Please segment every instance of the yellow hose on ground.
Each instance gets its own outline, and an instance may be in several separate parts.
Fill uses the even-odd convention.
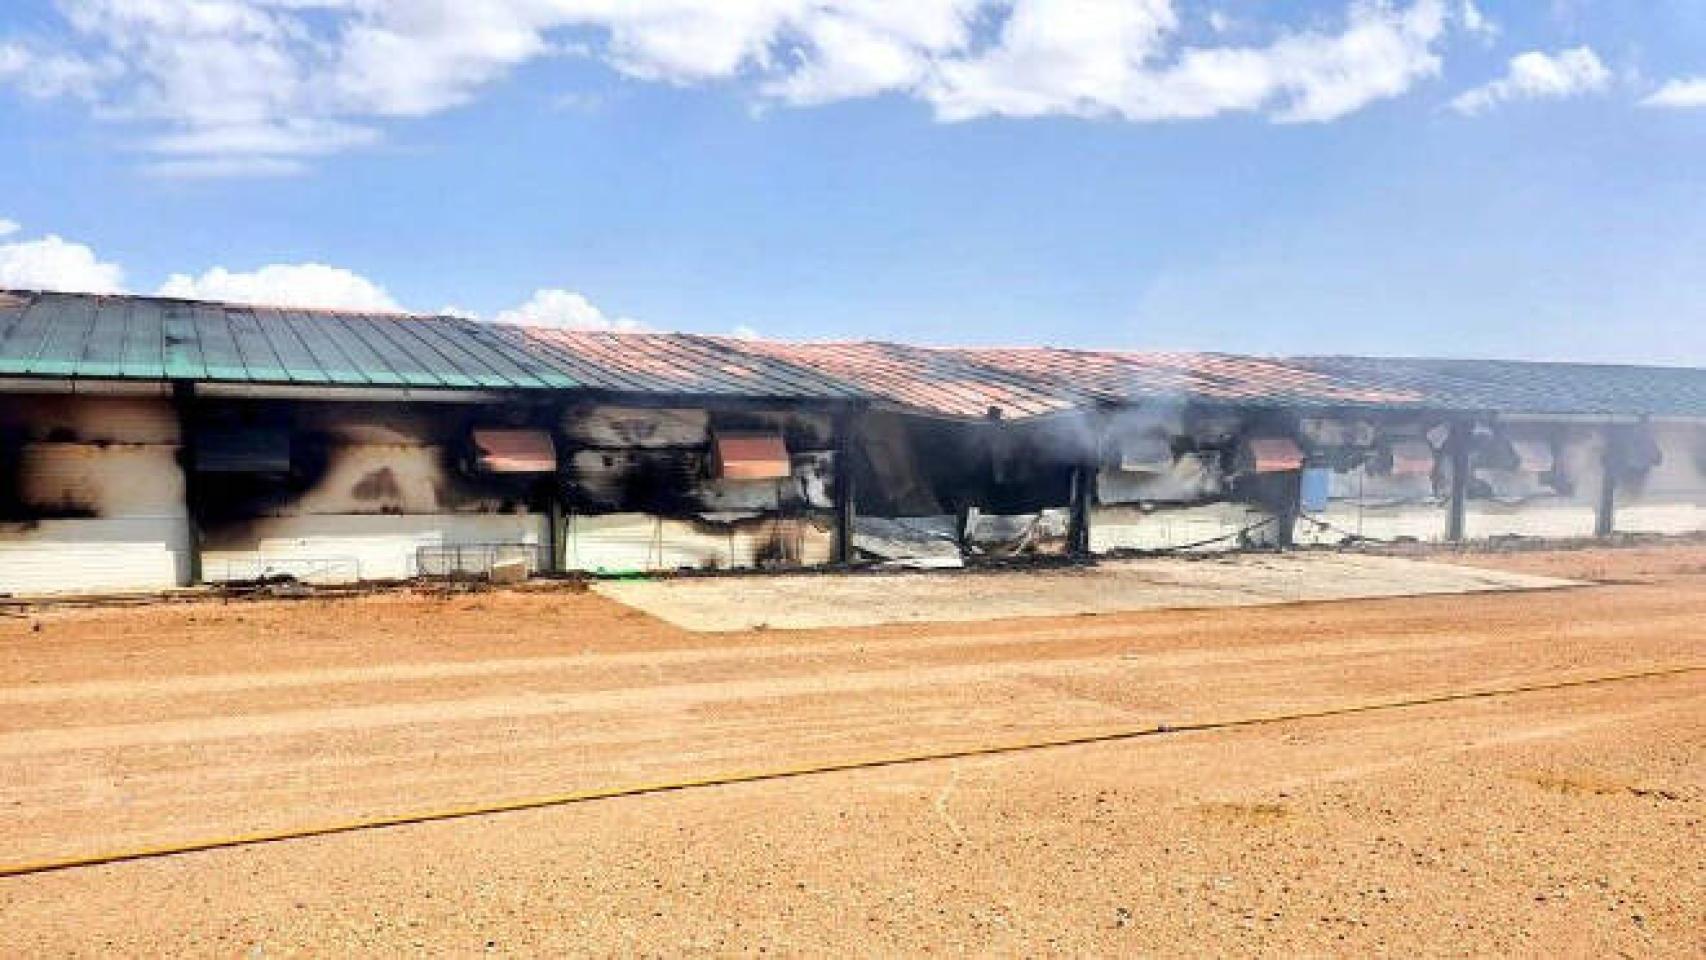
[[[1065,737],[852,760],[826,762],[804,766],[590,790],[486,804],[357,819],[309,827],[248,834],[0,866],[0,879],[57,871],[432,822],[476,817],[604,800],[873,768],[1111,742],[1166,734],[1220,730],[1447,703],[1688,674],[1706,670],[1706,665],[1694,664],[1609,675],[1449,693],[1297,712],[1175,724],[1160,724]]]

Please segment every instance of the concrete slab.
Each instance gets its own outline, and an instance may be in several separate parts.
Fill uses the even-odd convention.
[[[955,622],[1185,608],[1210,608],[1310,601],[1542,589],[1579,585],[1578,581],[1401,558],[1347,554],[1293,554],[1192,559],[1166,558],[1107,562],[1092,568],[974,572],[925,572],[883,575],[807,574],[759,577],[601,582],[596,591],[682,628],[703,633],[760,628],[810,629],[920,622]]]

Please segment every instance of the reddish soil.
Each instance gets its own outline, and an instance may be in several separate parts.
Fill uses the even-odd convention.
[[[1700,955],[1706,948],[1706,869],[1699,854],[1706,803],[1706,673],[1251,727],[716,787],[0,880],[0,954],[157,954],[849,952],[1153,953],[1346,952]],[[590,594],[560,591],[52,610],[0,619],[0,859],[6,863],[591,788],[1185,721],[1222,719],[1706,662],[1706,547],[1457,557],[1453,560],[1608,582],[1572,590],[805,632],[687,634]]]

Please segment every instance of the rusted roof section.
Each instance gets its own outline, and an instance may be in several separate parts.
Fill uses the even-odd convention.
[[[742,341],[683,334],[621,333],[500,325],[489,328],[522,350],[546,360],[585,387],[623,393],[696,395],[809,400],[858,400],[867,398],[859,389],[821,371],[758,351],[744,352],[731,346]]]
[[[729,349],[773,358],[836,378],[875,402],[903,409],[949,417],[982,418],[994,413],[1013,419],[1063,412],[1081,404],[1082,397],[1070,390],[1040,382],[1023,373],[1010,372],[978,363],[962,351],[875,342],[800,343],[725,338],[717,342]]]
[[[1102,403],[1134,403],[1160,401],[1183,401],[1262,405],[1411,405],[1425,402],[1426,394],[1413,389],[1391,388],[1308,369],[1285,361],[1209,353],[1091,351],[1051,348],[975,348],[955,351],[978,365],[1058,386]]]

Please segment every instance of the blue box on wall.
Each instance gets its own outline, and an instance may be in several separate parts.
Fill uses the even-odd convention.
[[[1327,508],[1330,494],[1330,470],[1322,467],[1309,467],[1302,470],[1300,486],[1300,506],[1304,512],[1321,512]]]

